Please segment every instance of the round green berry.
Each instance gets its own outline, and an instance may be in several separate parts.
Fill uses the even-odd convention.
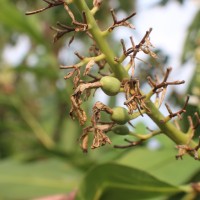
[[[111,115],[111,120],[117,123],[118,124],[122,125],[126,123],[130,120],[129,118],[129,114],[127,109],[123,107],[116,107],[112,109],[113,113]]]
[[[118,125],[114,127],[113,126],[112,130],[115,134],[120,135],[128,135],[129,134],[129,130],[127,126],[123,125]]]
[[[101,89],[105,92],[104,93],[110,96],[114,96],[118,93],[120,89],[121,83],[117,78],[109,76],[105,76],[101,78],[100,82],[102,86],[101,85]]]

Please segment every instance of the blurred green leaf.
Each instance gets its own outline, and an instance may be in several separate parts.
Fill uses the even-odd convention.
[[[35,163],[31,163],[27,164],[23,163],[20,163],[16,161],[6,160],[8,161],[0,161],[0,199],[13,199],[11,200],[18,199],[22,200],[25,199],[29,199],[40,196],[47,195],[62,193],[67,193],[75,189],[79,181],[81,176],[80,171],[66,163],[58,160],[49,160],[45,161],[45,160]]]
[[[140,134],[145,134],[147,131],[147,129],[144,123],[142,122],[140,122],[136,124],[135,127],[135,131],[133,132]]]
[[[191,99],[191,100],[190,104],[196,107],[197,111],[199,111],[200,113],[200,78],[199,80],[200,74],[200,63],[199,63],[195,65],[197,66],[196,67],[193,75],[192,80],[189,85],[187,91],[187,92],[189,95],[193,95]]]
[[[160,179],[168,182],[169,183],[179,185],[177,184],[182,184],[188,180],[199,168],[199,162],[188,156],[184,156],[183,160],[176,160],[175,157],[177,151],[174,151],[172,146],[170,147],[163,147],[165,148],[154,151],[156,150],[150,150],[145,147],[143,148],[138,148],[133,151],[131,151],[125,155],[120,159],[117,161],[119,164],[123,164],[128,166],[137,168],[145,171]]]
[[[136,6],[136,1],[129,1],[119,0],[119,9],[121,9],[125,11],[125,12],[129,11],[127,12],[133,12]]]
[[[137,200],[150,198],[159,196],[168,195],[181,191],[179,188],[159,180],[152,176],[146,172],[133,168],[127,167],[122,165],[114,164],[104,164],[95,167],[88,173],[84,179],[81,184],[77,195],[76,200],[107,200],[112,200],[110,199],[119,200],[124,199],[128,200],[137,199]]]
[[[197,41],[200,36],[200,28],[199,24],[200,18],[200,9],[196,14],[191,24],[188,29],[187,37],[186,37],[182,53],[182,55],[181,59],[182,63],[183,63],[192,58],[193,56],[194,58],[194,51],[198,45],[198,41]]]
[[[34,39],[36,42],[44,44],[45,43],[45,39],[42,35],[41,30],[39,26],[40,23],[36,20],[38,19],[34,17],[29,18],[25,16],[25,13],[22,13],[18,10],[14,6],[9,0],[1,0],[0,13],[0,22],[6,26],[16,31],[18,30],[19,31],[23,33],[25,33]]]
[[[184,193],[179,193],[175,195],[172,196],[168,199],[167,200],[181,199],[185,199],[188,200],[186,199],[199,200],[200,198],[200,193],[198,192],[190,194],[185,195],[187,194]],[[199,188],[200,178],[200,170],[198,169],[195,173],[191,174],[193,176],[189,178],[186,182],[187,183],[192,183],[190,184],[194,186],[193,187],[197,186],[195,187]]]

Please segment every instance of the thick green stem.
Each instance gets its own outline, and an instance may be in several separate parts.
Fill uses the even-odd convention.
[[[174,126],[171,122],[162,122],[165,121],[165,117],[162,114],[150,100],[149,99],[146,103],[146,105],[151,111],[151,112],[146,114],[155,122],[162,132],[166,135],[177,144],[179,145],[183,144],[187,144],[188,143],[190,138],[185,134]],[[197,146],[197,145],[192,139],[189,144],[190,147],[193,148]],[[198,155],[200,158],[200,151],[198,151]]]
[[[98,47],[105,56],[108,63],[115,76],[116,77],[120,80],[123,80],[124,78],[128,78],[129,76],[127,72],[122,65],[114,60],[115,56],[112,49],[111,49],[102,33],[102,32],[96,22],[92,13],[88,7],[85,1],[86,0],[74,0],[74,2],[81,13],[84,12],[85,12],[87,20],[87,22],[89,26],[89,31],[90,33],[93,37]]]

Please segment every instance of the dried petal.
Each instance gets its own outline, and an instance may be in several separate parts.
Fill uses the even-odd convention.
[[[71,76],[73,76],[76,70],[74,70],[70,72],[63,78],[66,79],[71,78]]]
[[[92,67],[95,63],[95,62],[92,58],[87,64],[85,70],[83,74],[85,76],[86,74],[87,76],[90,71]]]
[[[76,116],[79,120],[79,123],[82,125],[84,125],[87,119],[86,113],[85,112],[80,106],[82,102],[79,97],[78,99],[77,96],[71,96],[71,99],[72,107],[70,111],[70,115],[72,118],[73,120]]]
[[[85,135],[81,137],[82,142],[81,143],[81,147],[83,151],[83,152],[87,153],[88,149],[88,141],[89,137],[88,134],[85,134]]]

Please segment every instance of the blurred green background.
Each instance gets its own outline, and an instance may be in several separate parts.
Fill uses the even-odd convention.
[[[0,99],[0,199],[16,200],[29,199],[53,194],[68,193],[77,189],[81,181],[92,167],[104,163],[113,162],[143,170],[162,180],[176,185],[199,181],[200,173],[198,162],[189,157],[185,156],[183,161],[177,161],[173,158],[177,153],[172,142],[164,136],[157,137],[158,146],[157,150],[151,150],[148,142],[144,146],[122,150],[114,149],[108,146],[92,151],[85,155],[79,147],[78,140],[82,130],[77,121],[71,120],[69,116],[70,104],[70,95],[72,91],[72,82],[63,80],[63,76],[67,73],[59,69],[60,64],[72,64],[76,62],[73,52],[78,48],[78,52],[85,52],[85,45],[88,45],[88,39],[81,35],[77,35],[71,47],[67,46],[70,37],[65,36],[54,44],[53,39],[54,32],[48,27],[55,26],[57,21],[70,25],[70,19],[62,7],[57,7],[36,15],[26,16],[24,12],[42,7],[46,4],[40,0],[1,0],[0,13]],[[193,76],[187,88],[180,94],[175,93],[168,98],[174,106],[183,104],[183,96],[190,93],[192,101],[188,108],[187,114],[192,116],[195,111],[200,111],[200,27],[200,11],[198,11],[188,28],[187,37],[185,38],[181,61],[183,65],[190,62],[194,69]],[[129,13],[137,9],[137,1],[130,1],[116,0],[108,3],[104,2],[102,11],[99,12],[97,16],[100,24],[108,24],[111,19],[108,11],[111,4],[115,6],[116,11]],[[170,57],[161,49],[157,49],[162,59],[159,60],[161,66],[167,66]],[[135,124],[136,132],[145,133],[145,126],[142,121]],[[156,1],[155,6],[165,6],[173,1],[168,0]],[[122,143],[124,138],[111,136],[113,143]],[[188,126],[187,117],[183,117],[182,124],[184,130]],[[114,106],[116,103],[116,99],[109,99],[109,105]],[[90,99],[85,106],[89,107],[94,100]],[[140,73],[146,76],[146,71],[141,67]],[[185,1],[177,1],[180,7],[184,5]],[[151,68],[148,73],[152,75],[155,71]],[[147,62],[153,63],[154,61],[147,59]],[[171,197],[180,199],[183,194],[178,197]],[[116,50],[121,47],[117,45]],[[115,37],[109,40],[114,41]]]

